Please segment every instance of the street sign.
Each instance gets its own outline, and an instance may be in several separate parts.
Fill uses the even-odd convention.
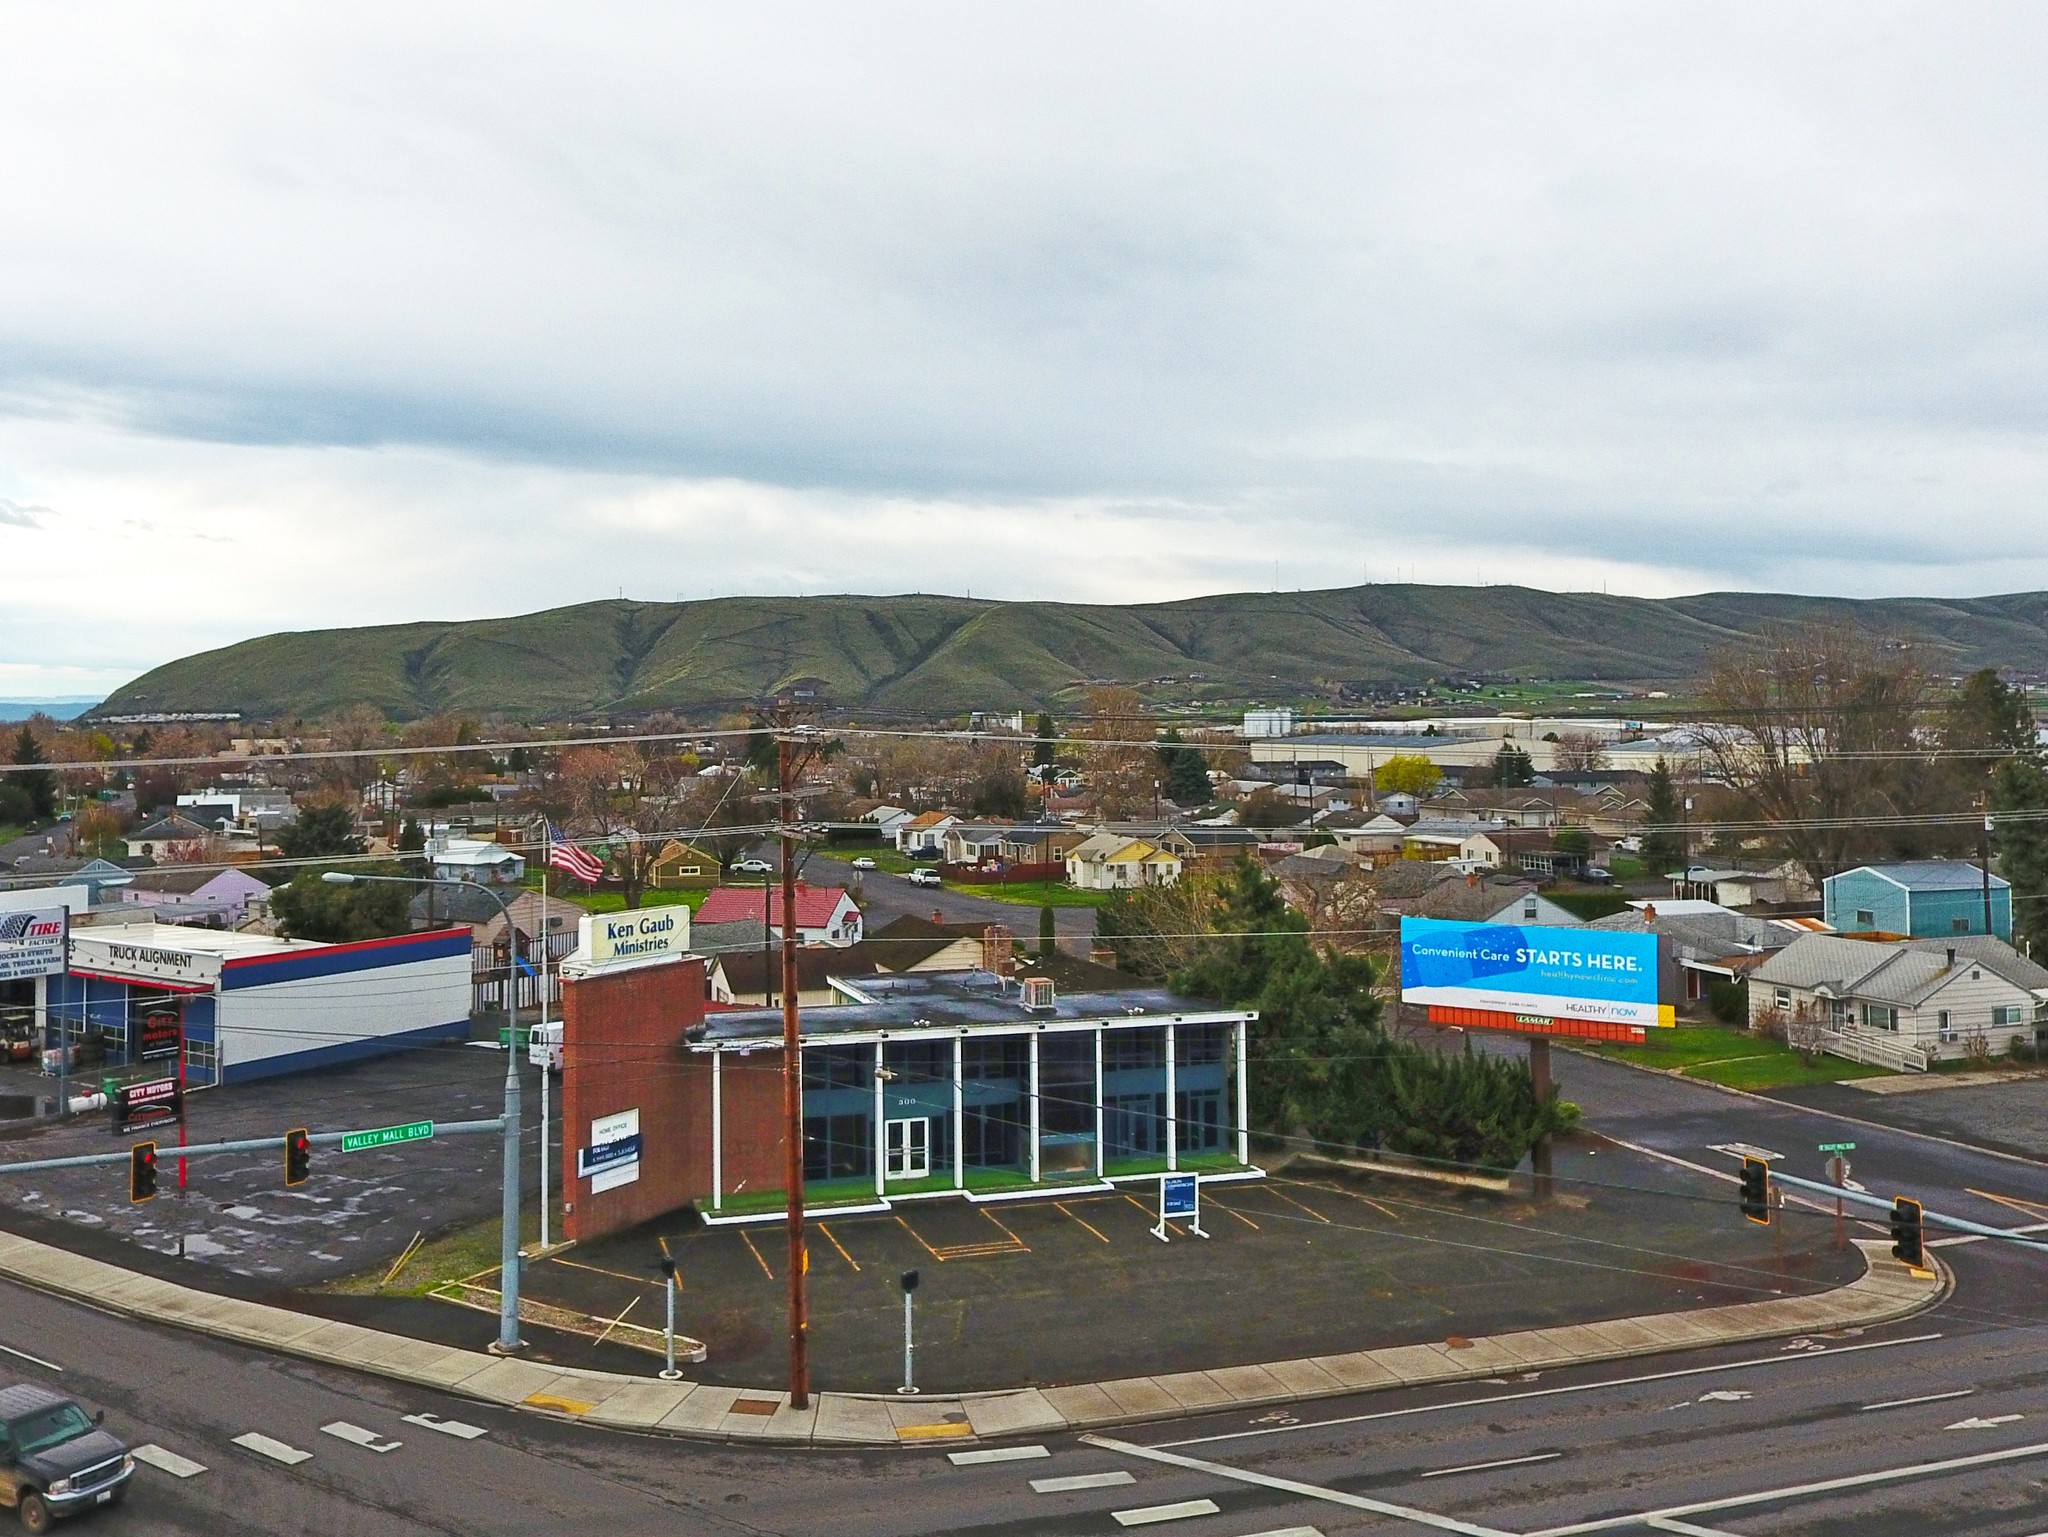
[[[1848,1160],[1838,1153],[1833,1155],[1827,1160],[1826,1171],[1829,1183],[1841,1187],[1846,1187],[1850,1168]]]
[[[343,1136],[339,1148],[345,1153],[432,1138],[434,1134],[434,1121],[428,1120],[408,1124],[348,1133]]]
[[[1818,1151],[1829,1154],[1844,1153],[1856,1150],[1857,1144],[1853,1141],[1818,1144]]]
[[[1199,1179],[1194,1174],[1166,1174],[1161,1176],[1160,1191],[1160,1221],[1151,1232],[1162,1241],[1168,1241],[1167,1223],[1172,1220],[1188,1221],[1190,1232],[1196,1236],[1208,1237],[1201,1227],[1199,1217]]]

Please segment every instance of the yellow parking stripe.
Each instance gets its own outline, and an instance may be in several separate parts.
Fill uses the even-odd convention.
[[[857,1273],[862,1269],[825,1223],[819,1222],[817,1226],[849,1266]]]

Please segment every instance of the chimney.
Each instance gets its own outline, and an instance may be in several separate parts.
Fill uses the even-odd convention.
[[[1653,928],[1657,920],[1657,914],[1654,904],[1646,903],[1642,910],[1643,917],[1646,924]]]
[[[941,910],[935,908],[931,914],[931,921],[935,924],[942,924],[944,921],[944,916]]]
[[[1947,965],[1951,969],[1955,967],[1957,960],[1957,951],[1952,945],[1946,949]]]
[[[1468,888],[1475,888],[1479,886],[1480,882],[1479,876],[1477,871],[1468,871],[1465,878]]]

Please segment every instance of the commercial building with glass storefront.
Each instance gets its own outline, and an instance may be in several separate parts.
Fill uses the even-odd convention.
[[[1247,1035],[1256,1013],[1218,1009],[1154,988],[1056,995],[1050,981],[974,971],[833,978],[834,1004],[801,1011],[805,1201],[877,1205],[897,1197],[952,1192],[980,1200],[1096,1186],[1183,1169],[1218,1175],[1249,1172]],[[694,1069],[708,1076],[707,1159],[692,1162],[708,1177],[700,1209],[707,1217],[782,1208],[781,1177],[765,1154],[782,1146],[779,1095],[783,1023],[779,1009],[715,1012],[690,1033],[687,1047]]]

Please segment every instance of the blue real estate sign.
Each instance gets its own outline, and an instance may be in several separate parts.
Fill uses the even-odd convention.
[[[1615,1023],[1639,1027],[1670,1026],[1674,1021],[1673,1007],[1659,1003],[1657,935],[1592,929],[1476,923],[1404,917],[1401,921],[1401,994],[1402,1002],[1562,1020]]]

